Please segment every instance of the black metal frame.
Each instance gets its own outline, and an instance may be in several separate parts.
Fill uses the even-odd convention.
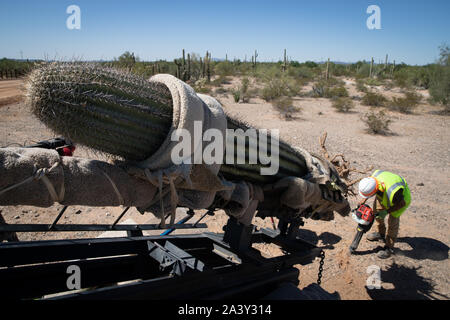
[[[225,234],[206,233],[200,234],[156,236],[143,236],[140,230],[129,231],[129,237],[113,238],[18,242],[4,243],[0,245],[0,298],[33,299],[37,298],[54,299],[216,299],[239,298],[261,298],[273,291],[282,283],[290,282],[298,285],[299,271],[293,265],[310,263],[320,254],[320,249],[292,235],[292,231],[286,233],[264,229],[255,231],[253,226],[247,227],[230,218],[224,228]],[[72,292],[67,289],[66,282],[69,276],[66,269],[73,264],[81,269],[81,291]],[[264,258],[259,251],[251,246],[256,243],[272,243],[281,247],[285,255],[272,258]],[[65,292],[55,297],[50,294]],[[281,220],[280,225],[287,225]],[[124,281],[129,283],[117,284]]]

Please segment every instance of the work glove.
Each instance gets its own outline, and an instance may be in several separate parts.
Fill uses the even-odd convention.
[[[384,219],[388,213],[388,211],[386,210],[381,210],[383,211],[378,211],[376,215],[376,218],[379,219]]]

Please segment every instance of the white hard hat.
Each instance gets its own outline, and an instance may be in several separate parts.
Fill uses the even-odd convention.
[[[374,195],[377,191],[378,181],[373,177],[369,177],[362,179],[359,183],[359,195],[364,198],[369,198]]]

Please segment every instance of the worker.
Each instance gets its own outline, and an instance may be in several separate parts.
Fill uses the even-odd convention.
[[[411,203],[411,195],[407,184],[403,177],[387,171],[376,170],[371,176],[361,180],[359,184],[359,195],[364,199],[360,201],[360,205],[365,203],[371,197],[376,195],[373,205],[373,209],[376,216],[378,231],[370,234],[366,237],[370,241],[384,240],[385,244],[383,250],[379,251],[377,255],[380,259],[385,259],[389,257],[393,254],[393,249],[398,233],[400,222],[400,217]],[[386,226],[384,220],[387,214],[389,215],[387,233],[386,235]]]

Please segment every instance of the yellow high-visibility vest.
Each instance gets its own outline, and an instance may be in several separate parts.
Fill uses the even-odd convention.
[[[385,188],[382,196],[377,194],[377,198],[386,209],[388,209],[393,206],[393,199],[395,194],[398,190],[403,189],[403,194],[406,205],[402,208],[396,211],[389,213],[394,217],[398,218],[407,208],[411,202],[411,195],[410,190],[404,178],[396,174],[387,171],[377,170],[372,174],[372,177],[375,177],[379,182],[384,184]]]

